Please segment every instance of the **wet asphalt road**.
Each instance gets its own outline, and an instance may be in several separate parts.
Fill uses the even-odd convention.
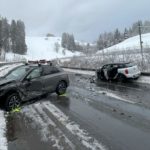
[[[112,83],[97,81],[94,83],[90,76],[82,75],[77,74],[77,75],[71,74],[70,79],[71,83],[65,96],[58,97],[56,94],[52,94],[45,98],[41,98],[24,104],[20,112],[18,113],[7,114],[7,128],[8,150],[53,150],[62,149],[66,150],[75,149],[95,149],[126,150],[150,150],[150,141],[149,143],[150,135],[150,99],[149,101],[150,93],[149,94],[150,88],[148,85],[137,85],[134,83],[123,83],[125,84],[110,82]]]

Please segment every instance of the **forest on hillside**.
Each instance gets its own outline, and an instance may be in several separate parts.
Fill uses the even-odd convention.
[[[101,33],[96,41],[97,42],[93,44],[87,43],[82,43],[84,44],[75,41],[74,39],[75,39],[73,34],[65,33],[62,34],[62,44],[61,42],[62,47],[68,49],[72,51],[79,51],[84,53],[87,54],[93,53],[99,50],[101,50],[110,47],[119,43],[131,37],[135,36],[139,34],[139,24],[142,28],[142,34],[150,32],[150,21],[147,21],[147,20],[143,22],[141,21],[134,22],[131,26],[132,27],[127,27],[122,31],[120,31],[117,27],[114,31]]]
[[[21,54],[26,54],[27,50],[27,48],[25,40],[25,26],[23,21],[19,20],[12,20],[10,24],[8,20],[6,19],[8,18],[4,18],[0,17],[0,56],[5,56],[5,53],[12,52],[12,53]]]
[[[117,27],[114,31],[110,32],[105,32],[99,35],[99,37],[97,41],[97,48],[98,50],[102,50],[102,49],[110,47],[123,41],[126,39],[127,39],[134,36],[139,35],[139,26],[141,26],[142,32],[142,34],[149,33],[150,31],[150,21],[146,20],[147,21],[142,22],[144,21],[139,21],[135,22],[130,26],[132,27],[127,27],[122,31],[120,31]]]

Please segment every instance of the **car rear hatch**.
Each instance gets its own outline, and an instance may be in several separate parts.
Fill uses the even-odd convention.
[[[125,71],[126,74],[137,75],[135,74],[140,74],[140,71],[136,65],[132,66],[127,66],[126,70]]]

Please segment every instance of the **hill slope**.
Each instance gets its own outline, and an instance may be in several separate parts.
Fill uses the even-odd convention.
[[[59,37],[48,37],[50,38],[44,37],[26,37],[26,41],[28,49],[27,54],[27,58],[30,59],[34,60],[39,59],[46,59],[48,60],[57,58],[72,57],[76,55],[80,55],[79,51],[74,53],[68,50],[65,50],[65,53],[64,50],[61,46],[61,38]],[[58,43],[59,44],[59,48],[58,52],[56,52],[55,43]]]
[[[108,48],[104,49],[104,52],[115,52],[125,50],[140,49],[140,43],[139,36],[135,36],[133,37],[132,37],[118,44]],[[148,34],[142,34],[143,47],[145,48],[150,47],[150,33],[146,33]],[[98,53],[102,52],[100,51],[96,52]]]

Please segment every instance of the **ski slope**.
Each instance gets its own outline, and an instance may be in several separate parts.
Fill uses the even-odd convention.
[[[34,60],[45,59],[50,60],[58,58],[64,58],[69,57],[78,56],[82,53],[76,52],[74,53],[68,50],[65,50],[65,54],[63,51],[64,51],[64,48],[61,47],[61,38],[59,37],[26,37],[26,43],[28,48],[27,55],[27,59]],[[55,46],[56,48],[55,44],[58,43],[59,45],[59,49],[57,53],[55,49]]]
[[[135,36],[128,39],[118,44],[108,48],[104,49],[104,52],[111,52],[124,51],[129,50],[140,49],[140,42],[139,35],[137,36]],[[146,33],[148,34],[142,34],[143,47],[146,48],[150,47],[150,33]],[[96,53],[100,53],[103,51],[99,51]]]

